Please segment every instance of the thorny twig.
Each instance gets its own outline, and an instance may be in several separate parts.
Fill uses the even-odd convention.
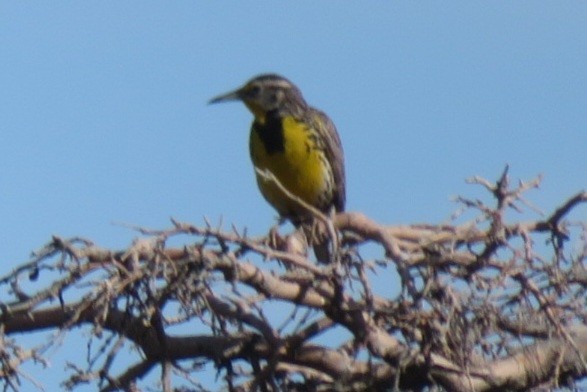
[[[295,388],[307,390],[343,386],[349,390],[420,389],[434,386],[448,390],[528,389],[538,385],[558,386],[587,374],[587,330],[580,328],[587,321],[587,297],[585,223],[570,226],[566,219],[578,205],[587,202],[587,191],[576,194],[544,219],[511,223],[505,219],[509,210],[521,212],[520,204],[533,208],[524,195],[539,186],[540,178],[511,187],[507,168],[495,183],[476,176],[469,181],[487,188],[496,204],[459,197],[463,206],[479,213],[473,224],[386,226],[353,211],[328,218],[315,210],[311,213],[328,224],[330,241],[335,241],[333,259],[343,269],[316,263],[301,252],[274,246],[289,243],[261,237],[253,238],[233,227],[228,232],[207,222],[202,226],[172,220],[172,227],[161,231],[134,227],[143,236],[126,249],[114,251],[101,248],[82,238],[67,239],[56,237],[28,261],[0,280],[12,298],[1,304],[4,345],[0,348],[5,389],[18,389],[21,362],[42,360],[40,350],[28,350],[6,340],[13,333],[51,328],[65,332],[85,324],[100,350],[88,354],[86,363],[71,363],[66,387],[95,382],[105,391],[136,388],[136,382],[158,366],[161,388],[171,391],[180,376],[199,389],[203,389],[192,380],[206,362],[213,363],[228,389],[251,388],[270,391]],[[347,336],[338,348],[320,344],[320,334],[337,328],[346,330]],[[139,349],[126,369],[114,365],[128,342]],[[366,242],[376,243],[382,251],[373,261],[362,249]],[[539,234],[553,237],[554,254],[535,240]],[[181,249],[168,246],[169,240],[182,235],[189,239]],[[38,276],[55,272],[58,277],[45,287]],[[580,247],[564,246],[571,240],[583,241]]]

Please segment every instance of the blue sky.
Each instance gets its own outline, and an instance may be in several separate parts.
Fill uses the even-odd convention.
[[[449,199],[454,195],[480,196],[484,193],[463,181],[474,174],[496,179],[507,162],[513,179],[528,179],[543,173],[542,189],[528,196],[547,212],[587,185],[587,67],[587,2],[348,2],[194,2],[111,1],[91,2],[0,2],[0,246],[3,256],[3,274],[27,259],[29,253],[49,240],[52,234],[85,236],[106,247],[125,247],[136,235],[113,221],[158,228],[168,227],[170,217],[201,224],[204,216],[263,235],[276,216],[257,191],[248,154],[248,132],[251,116],[240,104],[206,105],[207,99],[238,86],[256,74],[271,71],[287,76],[301,88],[308,102],[328,112],[338,128],[346,152],[348,210],[360,210],[382,222],[396,224],[445,222],[456,207]],[[587,220],[587,209],[581,207],[573,218]]]

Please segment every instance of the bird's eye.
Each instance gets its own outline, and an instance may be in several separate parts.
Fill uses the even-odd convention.
[[[252,98],[259,96],[260,88],[261,87],[254,85],[250,87],[249,87],[247,91],[247,95]]]

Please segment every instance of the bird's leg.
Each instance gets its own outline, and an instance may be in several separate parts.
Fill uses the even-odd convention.
[[[273,249],[279,250],[284,248],[285,240],[280,236],[279,231],[279,227],[285,222],[285,218],[280,217],[275,225],[270,228],[267,238],[266,244]]]

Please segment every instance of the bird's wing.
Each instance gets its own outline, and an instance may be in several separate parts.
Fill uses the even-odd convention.
[[[312,108],[312,120],[316,129],[319,129],[323,137],[324,143],[324,151],[327,159],[331,164],[334,183],[333,204],[337,212],[341,212],[345,210],[346,196],[346,186],[344,162],[344,155],[341,141],[335,126],[328,116],[323,112],[317,109]]]

